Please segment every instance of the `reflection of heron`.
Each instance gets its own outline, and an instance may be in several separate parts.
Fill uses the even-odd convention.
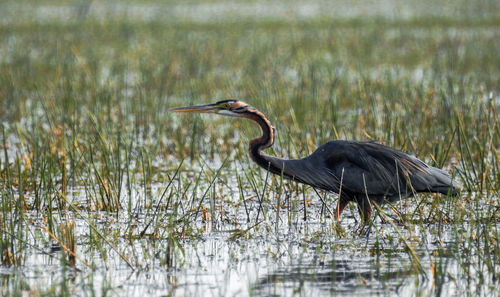
[[[239,100],[225,100],[212,104],[176,108],[169,110],[175,112],[188,112],[211,113],[229,116],[248,118],[259,124],[263,132],[262,136],[250,141],[250,155],[257,164],[273,173],[311,186],[340,194],[336,212],[337,222],[347,204],[352,201],[357,203],[364,224],[370,219],[372,211],[372,202],[380,203],[384,201],[392,202],[410,196],[415,192],[431,192],[456,195],[457,191],[448,173],[440,169],[428,165],[416,158],[393,148],[373,142],[362,142],[335,140],[321,146],[309,156],[301,159],[287,160],[274,157],[265,154],[260,151],[273,145],[275,131],[269,120],[258,110]]]

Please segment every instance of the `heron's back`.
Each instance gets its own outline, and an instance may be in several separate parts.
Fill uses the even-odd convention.
[[[382,145],[375,142],[360,142],[336,140],[322,145],[311,155],[301,159],[287,160],[266,156],[267,160],[277,167],[282,169],[283,175],[288,178],[319,188],[338,193],[342,188],[342,192],[353,196],[362,195],[367,195],[373,200],[379,202],[386,200],[392,201],[409,196],[415,192],[434,192],[453,195],[457,193],[457,189],[448,173],[440,169],[428,165],[416,158],[393,148]]]

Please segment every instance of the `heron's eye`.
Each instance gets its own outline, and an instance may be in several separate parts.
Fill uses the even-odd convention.
[[[226,109],[230,109],[231,107],[232,106],[228,103],[225,103],[223,107]]]

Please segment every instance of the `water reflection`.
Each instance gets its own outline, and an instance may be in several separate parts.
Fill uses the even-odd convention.
[[[400,266],[389,269],[380,263],[375,265],[370,259],[360,258],[353,258],[351,259],[331,260],[327,262],[322,262],[317,264],[309,263],[302,263],[280,268],[259,278],[258,282],[252,285],[252,291],[255,295],[260,296],[290,295],[291,293],[308,295],[312,291],[321,296],[328,295],[339,295],[343,296],[352,295],[386,295],[391,292],[397,293],[399,288],[406,282],[406,277],[413,273],[411,270]]]

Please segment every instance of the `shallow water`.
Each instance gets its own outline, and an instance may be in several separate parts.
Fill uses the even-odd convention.
[[[30,245],[24,245],[22,266],[8,268],[3,266],[0,270],[5,288],[21,282],[33,292],[66,286],[70,292],[80,295],[90,291],[101,297],[106,292],[112,296],[126,294],[130,296],[201,296],[375,296],[396,296],[435,293],[435,266],[437,262],[443,269],[438,276],[443,278],[441,296],[453,296],[465,286],[455,280],[465,277],[464,272],[451,252],[461,244],[457,241],[456,228],[469,229],[467,225],[455,226],[442,223],[403,226],[396,223],[383,223],[378,218],[368,232],[361,234],[358,229],[357,210],[346,211],[341,223],[346,232],[342,235],[337,234],[332,219],[322,213],[320,200],[314,197],[308,208],[305,222],[301,208],[289,210],[282,207],[276,224],[277,211],[268,205],[264,206],[265,215],[260,213],[259,224],[255,224],[259,207],[258,199],[247,200],[248,216],[242,206],[225,204],[222,211],[216,202],[216,220],[205,219],[200,215],[195,220],[188,207],[184,214],[192,217],[172,227],[161,220],[168,214],[161,211],[156,217],[151,210],[138,208],[130,216],[124,211],[114,214],[99,212],[80,212],[82,218],[71,211],[61,217],[53,212],[55,221],[63,221],[67,217],[76,223],[77,259],[75,268],[61,263],[65,252],[40,229],[47,214],[26,213],[28,222],[24,238]],[[91,238],[96,235],[89,226],[90,221],[111,243],[99,242],[106,247],[102,250],[97,249]],[[182,231],[191,228],[197,236],[183,236]],[[162,187],[154,187],[153,197],[160,198]],[[403,209],[408,214],[416,209],[404,202]],[[482,285],[486,287],[494,285],[490,274]],[[130,261],[130,268],[117,252],[121,253]],[[83,265],[81,259],[94,266],[94,270]],[[85,197],[72,196],[74,201],[85,201]],[[143,237],[138,236],[153,219]],[[414,249],[418,259],[414,258],[408,248]],[[130,232],[131,221],[136,222],[134,230]],[[203,203],[209,209],[215,203]],[[72,194],[82,193],[80,188]],[[169,241],[170,234],[176,239]],[[160,234],[153,234],[153,228]],[[442,256],[436,256],[441,250]]]

